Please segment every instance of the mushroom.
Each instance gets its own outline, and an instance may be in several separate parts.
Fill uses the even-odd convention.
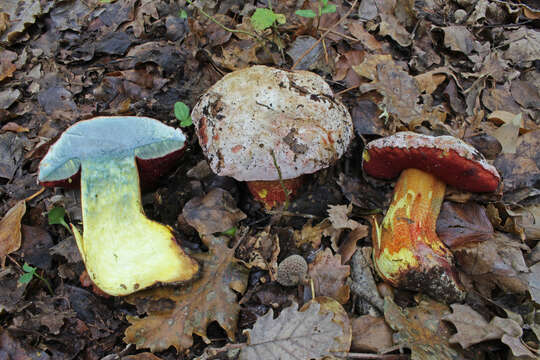
[[[264,66],[254,66],[227,74],[203,95],[192,111],[192,115],[200,145],[208,159],[212,170],[219,176],[230,176],[239,181],[247,181],[251,194],[268,208],[273,208],[287,200],[280,179],[291,194],[295,193],[302,183],[300,177],[304,174],[309,174],[329,166],[343,155],[353,135],[352,120],[345,106],[335,98],[328,84],[318,75],[305,71],[287,71]]]
[[[492,192],[498,188],[500,177],[496,169],[488,163],[478,151],[461,140],[450,136],[435,137],[408,132],[402,132],[368,143],[363,154],[363,169],[369,175],[377,178],[390,179],[399,176],[395,188],[392,202],[383,221],[380,225],[375,221],[373,228],[373,254],[375,267],[382,278],[395,286],[412,290],[421,290],[436,298],[449,302],[458,301],[464,298],[465,294],[460,284],[454,267],[452,254],[439,239],[436,233],[436,223],[444,197],[446,184],[471,192]]]
[[[143,212],[139,182],[139,174],[144,182],[163,174],[173,166],[183,151],[185,144],[185,137],[181,131],[165,125],[154,119],[143,117],[98,117],[93,119],[79,122],[67,129],[50,149],[40,164],[38,180],[45,186],[59,186],[67,184],[80,175],[81,200],[84,236],[72,225],[77,245],[91,279],[105,293],[116,296],[126,295],[159,283],[175,283],[190,280],[198,271],[198,263],[186,255],[176,242],[174,236],[169,228],[147,218]]]
[[[277,277],[277,282],[284,286],[295,286],[303,283],[306,279],[308,268],[307,262],[302,256],[298,255],[291,255],[283,260],[278,266]]]

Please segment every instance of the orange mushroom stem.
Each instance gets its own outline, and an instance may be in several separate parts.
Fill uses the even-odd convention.
[[[268,181],[248,181],[247,184],[248,188],[255,199],[263,204],[266,209],[272,209],[284,204],[288,198],[290,199],[296,195],[303,182],[301,176],[296,178],[283,180],[282,183],[280,180]],[[285,195],[284,187],[288,193]]]
[[[450,302],[461,300],[465,294],[461,287],[453,266],[453,257],[450,251],[443,244],[436,234],[436,222],[440,211],[446,188],[446,184],[434,176],[421,170],[411,168],[403,171],[396,184],[392,202],[382,223],[373,225],[374,263],[379,274],[392,285],[413,290],[422,290],[429,294],[435,295],[443,301]]]

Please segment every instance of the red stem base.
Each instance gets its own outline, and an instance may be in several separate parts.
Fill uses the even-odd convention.
[[[273,181],[250,181],[246,183],[251,193],[256,200],[264,204],[266,209],[272,209],[284,204],[286,200],[286,196],[280,181],[277,180]],[[283,180],[284,187],[288,190],[290,200],[297,192],[303,183],[302,176],[297,178]]]

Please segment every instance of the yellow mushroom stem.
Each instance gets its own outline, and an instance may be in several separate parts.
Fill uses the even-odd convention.
[[[379,226],[375,221],[373,228],[373,254],[375,266],[381,277],[396,287],[425,292],[430,295],[447,302],[451,302],[463,299],[464,294],[453,266],[453,258],[452,254],[439,239],[436,233],[436,222],[440,211],[446,188],[446,184],[429,173],[416,169],[406,169],[401,174],[396,184],[392,202],[383,221]]]

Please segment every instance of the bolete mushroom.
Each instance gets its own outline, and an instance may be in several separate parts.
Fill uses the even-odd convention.
[[[450,136],[435,137],[408,132],[402,132],[367,143],[363,155],[363,169],[369,175],[377,178],[390,179],[399,176],[395,188],[392,202],[382,223],[373,225],[373,254],[375,266],[381,277],[396,287],[423,291],[436,298],[448,302],[461,300],[465,295],[454,268],[452,254],[439,239],[436,233],[436,222],[443,200],[447,184],[463,190],[474,192],[492,192],[498,188],[500,177],[496,169],[488,163],[478,151],[461,140]]]
[[[115,296],[126,295],[159,283],[173,283],[187,281],[198,272],[198,263],[186,255],[176,242],[174,236],[169,228],[147,218],[142,210],[139,180],[148,180],[169,170],[183,151],[186,138],[180,130],[169,127],[154,119],[143,117],[98,117],[93,119],[79,122],[68,128],[51,148],[40,163],[38,180],[45,186],[63,185],[80,174],[81,199],[84,236],[72,225],[74,236],[88,273],[93,282],[106,293]]]
[[[255,198],[263,202],[266,208],[272,208],[284,202],[286,197],[280,182],[280,176],[289,192],[294,193],[301,184],[300,177],[304,174],[309,174],[329,166],[343,155],[353,135],[352,120],[345,106],[335,98],[328,84],[318,75],[305,71],[287,71],[265,66],[254,66],[227,74],[207,91],[193,109],[192,115],[200,145],[208,159],[212,170],[218,175],[232,177],[239,181],[248,181],[248,187]]]

